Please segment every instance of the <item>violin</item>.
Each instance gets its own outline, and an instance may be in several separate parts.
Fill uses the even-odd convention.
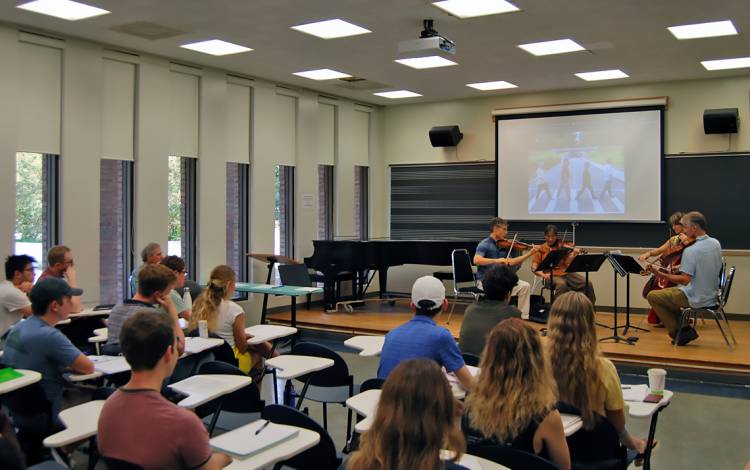
[[[668,260],[675,255],[680,253],[686,248],[690,246],[695,243],[696,239],[692,237],[688,237],[684,239],[680,239],[680,243],[674,246],[667,248],[664,252],[659,255],[659,259],[663,265],[665,261]]]
[[[496,241],[497,248],[501,248],[508,249],[512,246],[513,248],[521,251],[525,251],[532,248],[532,245],[530,244],[518,241],[505,239],[501,239]]]

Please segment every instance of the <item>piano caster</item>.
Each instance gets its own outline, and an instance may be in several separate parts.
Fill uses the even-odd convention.
[[[394,307],[396,303],[396,301],[394,300],[390,300],[389,302],[388,300],[388,304],[390,307]]]

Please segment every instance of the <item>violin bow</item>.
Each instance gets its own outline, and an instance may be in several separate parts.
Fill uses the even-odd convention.
[[[515,243],[518,236],[518,233],[516,233],[513,238],[511,242],[511,244],[508,250],[508,257],[510,257]]]

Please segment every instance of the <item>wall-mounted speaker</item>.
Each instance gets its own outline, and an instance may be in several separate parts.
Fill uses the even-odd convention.
[[[704,130],[705,134],[717,134],[738,133],[738,108],[727,108],[725,109],[710,109],[704,110],[703,121]]]
[[[438,126],[430,128],[429,135],[430,141],[433,147],[448,147],[455,146],[462,140],[463,136],[459,129],[459,126],[455,125],[451,126]]]

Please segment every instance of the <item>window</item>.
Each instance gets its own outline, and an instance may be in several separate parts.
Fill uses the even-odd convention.
[[[333,199],[334,193],[334,165],[318,165],[318,239],[325,240],[332,240],[334,237],[334,203]]]
[[[20,152],[16,153],[16,211],[15,238],[14,254],[24,254],[34,257],[38,263],[35,267],[35,277],[38,276],[46,263],[45,253],[53,246],[57,244],[59,239],[58,226],[59,211],[58,206],[58,179],[59,171],[57,155],[37,153]]]
[[[227,264],[233,268],[239,281],[247,281],[249,277],[249,261],[246,255],[249,247],[249,195],[250,165],[239,163],[227,163],[227,178],[226,193],[227,207],[226,212],[227,220],[226,224]]]
[[[355,238],[366,240],[369,236],[369,225],[368,221],[369,217],[369,167],[365,166],[355,166],[354,185],[354,199]]]
[[[274,254],[290,257],[294,257],[294,174],[294,166],[278,165],[275,168],[275,221]]]
[[[169,156],[168,189],[168,206],[169,228],[167,254],[180,256],[184,259],[189,276],[197,274],[197,258],[196,254],[197,240],[197,158]]]
[[[129,285],[127,279],[133,267],[133,162],[107,159],[102,159],[100,163],[100,304],[112,304],[129,297]]]

